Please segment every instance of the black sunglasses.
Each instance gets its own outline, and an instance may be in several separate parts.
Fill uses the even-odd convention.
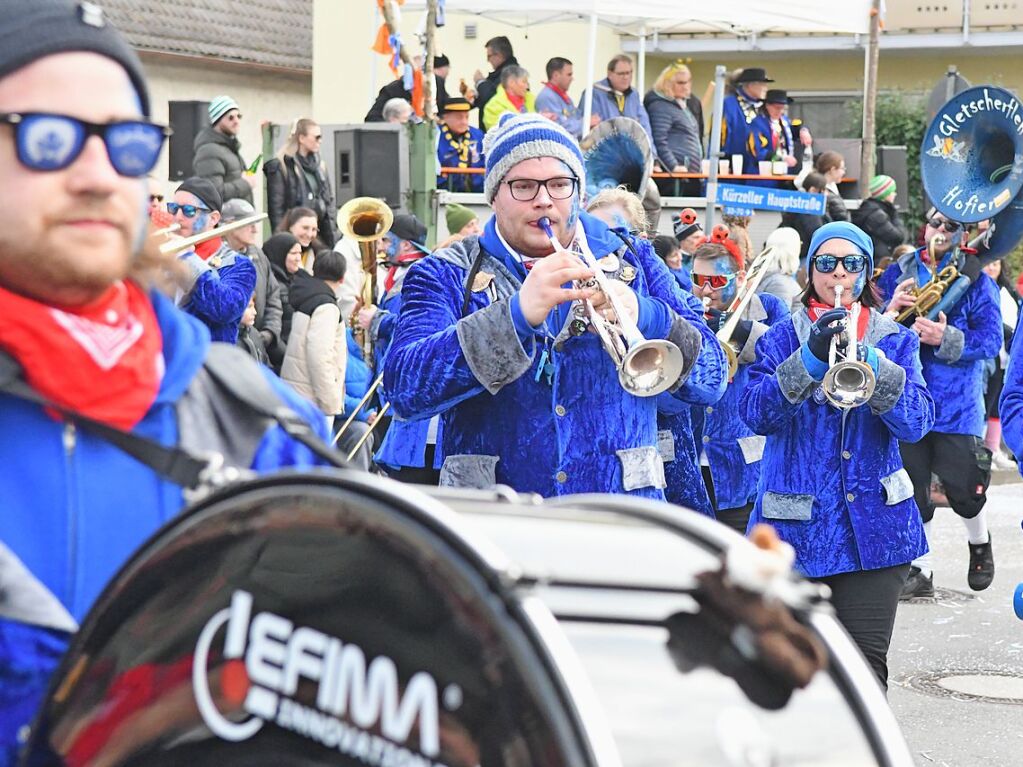
[[[928,220],[928,225],[932,228],[936,229],[943,228],[946,232],[953,233],[958,232],[962,225],[958,222],[952,221],[943,218],[933,217]]]
[[[0,123],[14,127],[16,151],[19,162],[28,169],[43,172],[59,171],[69,167],[81,154],[89,137],[98,136],[103,140],[110,163],[118,174],[127,177],[141,177],[150,172],[156,165],[165,140],[172,132],[169,127],[143,120],[125,120],[99,124],[64,115],[51,113],[31,112],[27,113],[0,113]]]
[[[845,270],[849,274],[862,272],[865,266],[867,260],[866,256],[859,254],[852,254],[843,256],[839,256],[828,254],[818,254],[812,260],[814,268],[819,272],[824,273],[830,273],[834,271],[840,262]]]
[[[185,217],[190,219],[195,217],[200,212],[208,212],[211,210],[205,207],[187,204],[180,204],[173,202],[167,202],[166,207],[170,215],[175,215],[180,210]]]

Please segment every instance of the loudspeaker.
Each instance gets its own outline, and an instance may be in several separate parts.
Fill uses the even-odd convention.
[[[174,133],[169,137],[168,156],[170,181],[180,181],[192,175],[195,136],[205,127],[209,125],[208,108],[209,101],[169,101],[169,121]]]
[[[900,211],[907,211],[907,203],[909,196],[907,162],[907,146],[879,146],[877,152],[876,173],[890,176],[895,180],[897,190],[896,209]]]
[[[869,179],[861,179],[861,156],[862,140],[850,138],[823,138],[819,139],[815,137],[813,148],[815,156],[827,150],[839,152],[843,157],[846,167],[846,177],[855,179],[855,181],[839,184],[839,192],[844,199],[859,199],[864,196],[869,185]]]
[[[409,142],[407,132],[404,125],[381,123],[349,125],[320,125],[324,139],[321,153],[324,159],[334,157],[332,171],[338,207],[354,197],[367,196],[381,198],[394,210],[404,210],[410,186],[409,155]]]

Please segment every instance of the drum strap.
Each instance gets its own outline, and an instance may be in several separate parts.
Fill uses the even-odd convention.
[[[57,413],[80,428],[117,447],[168,480],[186,489],[197,489],[210,482],[212,473],[220,469],[220,456],[199,455],[176,446],[166,446],[145,437],[118,429],[52,403],[29,386],[22,378],[20,365],[9,355],[0,350],[0,392],[31,402]],[[205,369],[221,388],[258,414],[275,422],[291,437],[330,465],[344,467],[348,464],[324,443],[308,423],[281,401],[259,370],[240,370],[236,355],[215,353],[211,351],[204,364]]]

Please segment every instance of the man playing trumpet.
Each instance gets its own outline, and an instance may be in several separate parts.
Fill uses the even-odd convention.
[[[487,136],[485,193],[495,212],[482,235],[467,238],[420,261],[409,271],[404,284],[401,314],[385,367],[385,384],[398,417],[426,418],[443,412],[442,484],[481,487],[499,483],[548,496],[580,492],[629,492],[661,499],[665,472],[656,446],[656,398],[635,396],[624,390],[617,367],[590,326],[604,320],[614,326],[616,305],[647,339],[665,339],[682,353],[682,365],[665,384],[690,402],[716,402],[725,382],[725,356],[702,319],[680,299],[672,278],[645,241],[614,234],[606,225],[581,211],[580,191],[585,182],[581,151],[568,132],[539,115],[506,116]],[[595,276],[573,251],[588,245],[614,298],[583,284]]]

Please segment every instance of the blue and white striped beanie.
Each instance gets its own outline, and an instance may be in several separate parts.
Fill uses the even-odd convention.
[[[577,141],[560,125],[536,113],[520,114],[506,113],[501,117],[497,126],[486,133],[483,148],[486,160],[485,195],[488,203],[492,202],[503,179],[510,169],[521,161],[533,158],[552,157],[562,160],[580,181],[580,189],[585,189],[585,176],[582,153]]]

